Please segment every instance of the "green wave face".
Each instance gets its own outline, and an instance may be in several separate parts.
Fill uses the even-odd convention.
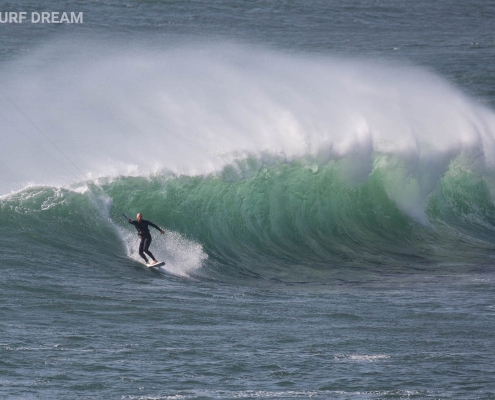
[[[349,268],[376,270],[466,263],[491,248],[490,241],[495,213],[487,181],[459,168],[454,162],[423,200],[423,210],[407,210],[409,204],[393,198],[399,188],[403,191],[403,179],[398,189],[393,187],[400,173],[395,161],[393,170],[382,158],[375,158],[373,171],[363,180],[348,180],[348,159],[332,161],[320,166],[313,160],[263,163],[260,159],[247,159],[225,168],[220,174],[199,177],[159,175],[148,178],[123,178],[103,186],[105,191],[113,200],[112,213],[117,214],[120,209],[139,211],[164,223],[168,228],[202,244],[210,257],[213,273],[261,277],[299,279],[336,273]],[[409,199],[421,197],[409,187]],[[407,184],[419,190],[420,185],[411,181]],[[472,248],[474,242],[481,253],[475,253]],[[425,214],[426,220],[416,217]]]
[[[451,162],[435,185],[426,185],[433,177],[419,174],[407,177],[407,163],[398,158],[374,157],[371,171],[365,171],[364,177],[350,176],[350,165],[357,165],[357,159],[340,159],[322,163],[312,159],[301,159],[290,162],[280,159],[246,158],[224,168],[220,173],[206,176],[179,176],[171,174],[159,174],[148,177],[120,177],[89,185],[89,190],[73,190],[48,187],[29,188],[1,200],[1,230],[28,242],[32,257],[49,252],[61,258],[86,257],[88,263],[128,256],[137,260],[135,231],[121,216],[121,210],[133,217],[138,212],[168,231],[162,243],[155,232],[154,248],[179,274],[231,280],[258,278],[295,282],[318,281],[338,277],[348,279],[372,272],[387,273],[394,271],[433,270],[489,263],[495,219],[495,212],[491,192],[492,180],[468,169],[460,156]]]

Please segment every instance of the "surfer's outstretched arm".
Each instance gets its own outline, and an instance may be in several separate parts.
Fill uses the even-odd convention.
[[[164,230],[163,230],[156,225],[149,221],[148,220],[149,225],[153,226],[155,228],[159,231],[160,231],[161,234],[164,234]]]

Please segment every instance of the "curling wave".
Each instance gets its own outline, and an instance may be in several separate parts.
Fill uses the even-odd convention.
[[[67,244],[62,251],[97,247],[98,257],[112,257],[120,251],[137,260],[131,235],[120,220],[120,211],[139,212],[169,229],[166,244],[154,247],[177,275],[218,277],[250,276],[295,281],[320,279],[336,271],[359,269],[388,271],[392,268],[421,268],[442,265],[483,265],[489,262],[493,250],[495,161],[495,115],[436,75],[417,67],[388,65],[382,62],[284,54],[270,50],[230,44],[219,46],[177,43],[164,47],[147,43],[153,52],[130,51],[123,47],[81,42],[76,55],[67,49],[64,60],[56,59],[53,44],[0,71],[3,83],[13,100],[4,107],[7,140],[2,149],[2,192],[31,186],[1,199],[2,229],[54,247]],[[26,114],[57,147],[53,149],[25,119]],[[76,175],[62,155],[87,176],[86,184]],[[47,225],[58,239],[41,238]],[[32,69],[29,80],[18,72]],[[13,103],[24,113],[16,114]],[[91,50],[92,57],[80,57]],[[75,71],[80,79],[71,79]]]
[[[159,256],[169,263],[170,272],[178,275],[225,279],[254,278],[273,279],[291,282],[321,280],[353,271],[386,273],[399,270],[406,271],[452,267],[481,266],[490,262],[495,224],[495,209],[492,198],[493,180],[480,176],[469,170],[464,157],[456,158],[431,192],[424,211],[425,220],[406,214],[391,197],[400,160],[379,156],[374,159],[373,169],[366,180],[359,182],[347,178],[346,167],[355,164],[348,158],[321,163],[314,159],[306,158],[289,162],[279,159],[246,158],[226,167],[219,173],[202,176],[179,176],[172,174],[158,174],[146,177],[125,177],[104,179],[83,191],[42,187],[29,188],[1,200],[2,228],[21,236],[27,235],[40,246],[54,245],[69,258],[82,252],[95,262],[101,257],[119,257],[119,252],[137,260],[135,234],[120,216],[120,211],[142,212],[167,229],[165,241],[156,240],[154,245]],[[411,182],[410,195],[417,186]]]

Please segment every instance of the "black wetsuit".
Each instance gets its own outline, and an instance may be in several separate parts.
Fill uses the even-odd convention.
[[[149,221],[142,219],[140,222],[136,221],[128,222],[135,226],[138,231],[138,235],[141,240],[140,242],[139,251],[140,256],[144,259],[147,264],[148,260],[144,254],[145,253],[150,256],[155,262],[156,260],[152,253],[148,250],[151,243],[152,239],[148,226],[152,226],[161,232],[161,228]]]

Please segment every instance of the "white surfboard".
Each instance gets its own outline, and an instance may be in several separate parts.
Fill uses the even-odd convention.
[[[149,268],[153,267],[156,268],[160,267],[165,265],[165,262],[163,261],[161,262],[159,262],[155,264],[145,264],[146,267]]]

